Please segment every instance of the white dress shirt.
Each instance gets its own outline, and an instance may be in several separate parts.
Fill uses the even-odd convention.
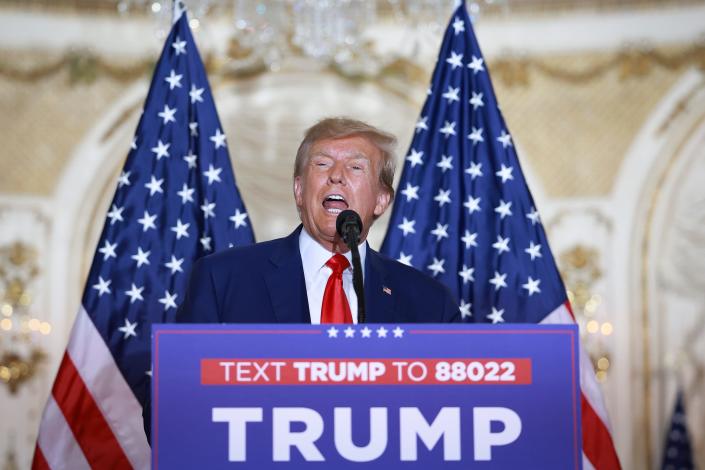
[[[325,288],[332,271],[325,263],[335,254],[325,249],[307,233],[306,229],[302,228],[299,239],[299,245],[306,286],[309,309],[312,324],[321,324],[321,309]],[[353,288],[352,258],[351,251],[344,254],[350,263],[350,267],[343,271],[343,286],[351,311],[353,323],[357,323],[357,297]],[[358,245],[364,280],[364,270],[367,245],[366,241]]]

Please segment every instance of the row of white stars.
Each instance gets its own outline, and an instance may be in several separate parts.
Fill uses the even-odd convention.
[[[498,251],[498,255],[510,251],[509,247],[510,237],[503,238],[498,234],[497,241],[491,245]],[[536,244],[532,241],[530,241],[530,246],[523,251],[531,257],[531,261],[542,257],[541,251],[541,244]],[[464,235],[461,239],[465,244],[466,249],[468,249],[472,246],[477,247],[477,233],[472,233],[466,230]],[[410,266],[413,255],[406,255],[402,250],[397,261]],[[446,272],[443,268],[444,259],[438,260],[434,256],[434,265],[439,265],[439,267],[431,270],[438,271],[436,274]]]
[[[162,124],[165,125],[171,122],[176,122],[175,116],[178,110],[177,107],[172,108],[165,104],[163,110],[156,114],[162,119]],[[192,104],[204,102],[203,97],[203,93],[205,92],[205,88],[199,88],[194,84],[192,84],[189,95]],[[172,79],[180,79],[183,75],[175,75],[173,69],[170,76],[164,80],[174,83]],[[181,87],[180,80],[175,86]]]
[[[165,312],[171,308],[177,309],[176,299],[178,295],[165,290],[163,296],[157,301],[164,305]],[[142,294],[144,286],[139,287],[132,282],[130,290],[124,291],[125,296],[130,297],[130,305],[137,301],[144,301]],[[112,292],[110,287],[111,279],[106,280],[99,276],[98,282],[91,287],[98,291],[99,298],[105,294],[109,294]],[[124,334],[123,340],[132,336],[136,336],[135,329],[139,323],[131,322],[125,317],[125,325],[117,329]]]
[[[170,158],[169,150],[171,143],[166,143],[159,139],[156,145],[150,149],[156,156],[157,160],[161,160],[161,158]],[[225,134],[221,132],[220,128],[217,128],[215,134],[209,138],[213,143],[216,150],[221,147],[227,147]],[[197,157],[191,150],[188,155],[184,156],[183,158],[188,164],[189,168],[195,167],[195,162]],[[131,146],[132,149],[137,149],[137,143],[138,137],[135,137]],[[197,129],[197,123],[191,123],[196,125],[191,128],[193,129]]]
[[[505,321],[503,317],[505,310],[503,309],[498,309],[493,306],[491,312],[492,313],[487,314],[485,318],[492,321],[493,324],[504,323]],[[464,319],[472,317],[473,315],[471,311],[472,303],[463,301],[462,299],[460,304],[459,309],[461,313],[461,317]]]
[[[179,218],[174,226],[169,229],[176,234],[176,240],[190,237],[189,229],[191,224],[182,222]],[[151,215],[146,209],[142,218],[138,219],[138,223],[143,226],[143,233],[150,229],[156,229],[155,221],[158,215]],[[103,254],[103,261],[107,261],[110,257],[117,257],[116,251],[117,243],[112,243],[106,239],[103,246],[98,251]],[[235,230],[242,226],[246,226],[245,218],[248,215],[237,210],[235,214],[229,218],[235,225]],[[199,239],[204,250],[208,251],[212,250],[211,242],[212,238],[205,235]],[[131,258],[135,258],[142,249],[138,248],[138,253]]]
[[[418,192],[420,188],[419,184],[415,186],[408,182],[405,187],[400,193],[406,197],[406,203],[420,199]],[[452,203],[451,196],[451,189],[447,189],[439,188],[438,194],[432,199],[438,203],[440,208],[444,205]],[[468,201],[463,204],[468,210],[470,215],[476,211],[480,211],[479,203],[482,199],[479,197],[475,198],[468,194]],[[500,200],[500,205],[494,210],[503,217],[513,214],[510,209],[512,203]],[[497,175],[501,177],[504,184],[508,180],[513,178],[511,174],[512,167],[506,167],[502,164],[502,170],[498,171]]]
[[[473,127],[467,137],[467,138],[473,142],[473,146],[485,141],[483,133],[484,133],[484,127]],[[445,120],[443,126],[437,131],[442,134],[447,138],[451,136],[456,136],[457,134],[455,129],[456,121],[449,121]],[[504,128],[496,139],[500,143],[501,143],[504,150],[508,147],[513,147],[512,139],[511,135]],[[423,117],[416,123],[416,132],[429,129],[426,123],[427,117]],[[410,155],[406,158],[412,163],[412,168],[417,164],[422,164],[421,155],[415,156]]]
[[[137,268],[140,268],[144,265],[149,266],[151,263],[149,259],[151,251],[146,251],[139,247],[138,246],[137,251],[131,258],[137,263]],[[116,249],[118,243],[112,244],[106,240],[103,246],[98,251],[103,254],[103,261],[107,261],[109,258],[113,257],[117,258]],[[182,265],[184,261],[184,258],[177,258],[173,255],[171,255],[171,260],[163,264],[171,270],[171,274],[175,274],[177,272],[183,272]]]
[[[142,226],[143,233],[151,229],[157,230],[156,222],[157,214],[151,214],[145,209],[143,217],[136,221]],[[183,237],[188,238],[190,235],[188,230],[191,224],[182,222],[180,218],[176,220],[176,224],[169,229],[176,233],[177,241]],[[235,230],[241,227],[246,227],[248,214],[237,209],[235,213],[228,218],[233,222]],[[124,210],[124,206],[118,208],[114,203],[107,215],[110,220],[110,226],[115,223],[124,221],[122,214]],[[215,217],[215,213],[216,203],[204,198],[204,202],[200,207],[204,214],[204,218]],[[188,189],[184,183],[184,188],[177,193],[182,197],[182,203],[193,202],[191,195],[194,189]],[[111,255],[114,256],[114,251],[107,247],[112,246],[106,239],[106,246],[100,250],[110,250],[103,256],[106,261]]]
[[[467,68],[473,71],[473,75],[485,71],[484,64],[484,59],[473,54],[469,63],[467,63]],[[446,63],[447,63],[451,66],[451,70],[454,71],[458,68],[463,68],[463,60],[464,54],[453,51],[451,51],[451,55],[446,59]]]
[[[455,102],[460,102],[460,87],[455,87],[448,85],[447,90],[441,95],[443,99],[447,99],[447,104],[451,105]],[[479,108],[485,106],[484,97],[484,93],[480,92],[471,91],[471,97],[467,102],[473,107],[473,111],[475,111]],[[415,126],[415,132],[418,133],[424,130],[428,130],[427,116],[422,116],[417,122]]]
[[[503,181],[501,182],[504,183],[509,180],[513,180],[513,166],[508,166],[502,163],[501,165],[501,169],[494,173]],[[436,163],[436,167],[440,168],[443,174],[447,171],[453,169],[453,155],[442,155],[440,161]],[[465,169],[465,173],[470,175],[472,180],[473,180],[484,175],[482,171],[482,163],[471,162],[469,167]],[[423,151],[417,151],[416,149],[412,149],[410,154],[405,158],[411,163],[412,168],[418,165],[423,165]],[[407,188],[409,188],[409,183],[407,183]]]
[[[381,326],[374,330],[366,326],[358,330],[349,326],[343,330],[339,330],[333,326],[326,330],[329,338],[338,338],[338,333],[342,331],[344,334],[344,338],[354,338],[357,331],[359,331],[361,338],[371,338],[373,332],[376,332],[378,338],[388,338],[388,333],[392,333],[394,338],[403,338],[404,330],[398,326],[391,331],[382,326]]]
[[[402,223],[396,226],[403,232],[404,238],[409,234],[416,234],[415,226],[416,220],[403,217]],[[437,242],[444,238],[448,238],[448,230],[449,224],[442,224],[437,221],[435,229],[429,232],[437,237]],[[500,199],[500,204],[494,209],[499,215],[502,220],[504,217],[513,215],[511,208],[511,202],[506,202]],[[481,210],[479,206],[480,198],[474,198],[468,195],[468,201],[462,205],[468,208],[469,214]],[[525,215],[534,225],[540,221],[538,213],[533,207],[532,211]],[[447,196],[444,192],[435,198],[437,201],[440,195]]]
[[[541,292],[539,285],[541,281],[540,279],[535,279],[531,276],[529,276],[527,282],[521,286],[527,290],[529,296]],[[446,259],[439,259],[433,256],[433,262],[426,268],[433,272],[434,277],[440,274],[445,274],[444,264]],[[506,280],[507,274],[495,271],[494,277],[488,281],[493,285],[496,291],[507,286]],[[463,265],[463,269],[457,273],[463,280],[463,284],[470,282],[474,282],[474,268],[469,268],[465,265]]]
[[[104,279],[100,275],[97,283],[91,287],[97,291],[100,298],[105,294],[111,294],[112,292],[110,286],[113,280],[109,279]],[[139,287],[133,282],[129,290],[124,291],[125,295],[130,298],[130,303],[132,304],[136,301],[144,301],[142,294],[144,286]],[[176,308],[176,304],[175,302],[177,295],[176,293],[172,294],[166,289],[163,297],[158,300],[164,305],[164,310],[168,310],[170,308]]]
[[[169,75],[163,79],[168,83],[170,91],[176,88],[182,88],[182,82],[183,74],[177,74],[175,70],[172,68]],[[205,87],[198,87],[194,84],[192,84],[189,93],[191,104],[194,104],[198,102],[204,102],[203,98],[203,94],[205,91]],[[166,104],[164,113],[171,116],[170,120],[173,120],[173,115],[172,111],[167,111],[168,107]],[[164,120],[165,125],[168,121],[161,113],[159,114]],[[175,107],[173,111],[175,114]]]
[[[150,181],[143,186],[149,190],[149,196],[151,197],[158,193],[164,194],[164,190],[162,186],[164,183],[164,178],[157,179],[154,175],[151,175]],[[209,186],[216,182],[221,182],[220,175],[222,168],[216,168],[210,165],[208,170],[203,172],[203,175],[208,181]],[[182,204],[189,202],[193,202],[193,194],[195,189],[189,187],[184,183],[181,191],[176,193],[182,198]],[[131,185],[130,179],[131,171],[123,171],[118,180],[118,188]],[[119,211],[114,217],[120,217]],[[208,204],[207,199],[205,204]]]

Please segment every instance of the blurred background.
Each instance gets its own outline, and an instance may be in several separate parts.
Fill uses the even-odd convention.
[[[617,449],[625,469],[658,468],[661,463],[677,390],[684,393],[694,456],[700,468],[705,468],[705,1],[665,0],[485,0],[468,4],[499,100],[564,279],[609,410]],[[75,316],[96,243],[148,89],[151,72],[170,25],[171,1],[127,0],[0,0],[0,381],[0,469],[29,468],[42,411]],[[298,220],[292,197],[292,161],[303,131],[322,116],[343,115],[364,119],[399,136],[399,168],[410,141],[454,2],[447,0],[188,0],[191,27],[206,65],[240,190],[259,242],[287,234]],[[371,245],[378,248],[388,221],[383,217],[372,230]]]

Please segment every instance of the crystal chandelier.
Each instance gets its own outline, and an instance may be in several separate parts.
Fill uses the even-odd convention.
[[[234,68],[245,69],[263,66],[275,71],[286,57],[298,55],[343,67],[352,62],[359,62],[363,65],[370,60],[369,42],[365,36],[369,29],[382,22],[388,21],[413,31],[430,30],[437,33],[447,22],[448,18],[456,4],[457,0],[267,0],[187,0],[191,27],[197,29],[207,24],[210,18],[231,18],[232,32],[228,55]],[[169,27],[173,0],[119,0],[118,11],[122,14],[149,12],[156,22],[158,35],[164,37]],[[470,14],[475,18],[486,9],[508,9],[508,0],[480,0],[467,3]]]

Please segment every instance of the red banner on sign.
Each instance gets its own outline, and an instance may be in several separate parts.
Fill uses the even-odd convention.
[[[365,358],[327,359],[323,358],[303,359],[201,359],[201,384],[206,385],[390,385],[477,385],[483,384],[523,385],[532,383],[532,364],[529,358],[484,358],[480,359],[464,358],[375,359]]]

